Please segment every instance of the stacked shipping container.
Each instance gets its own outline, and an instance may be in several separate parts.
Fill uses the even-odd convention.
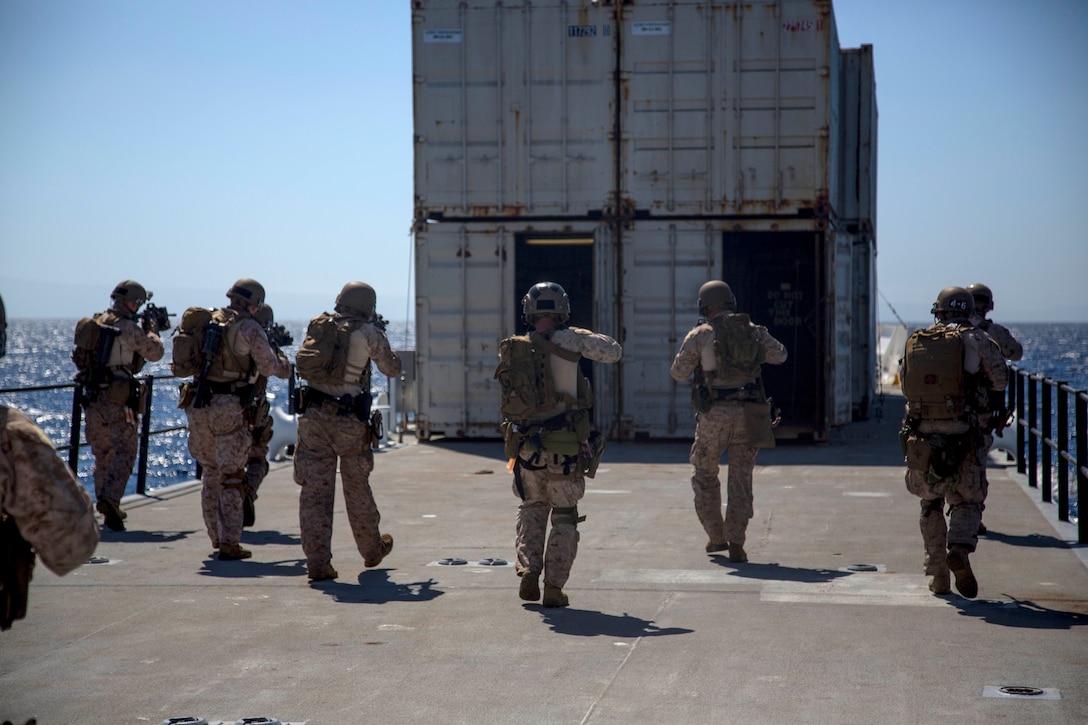
[[[875,91],[871,47],[840,52],[829,0],[757,0],[743,3],[653,0],[616,3],[581,0],[498,1],[417,0],[413,4],[417,330],[417,430],[421,436],[491,437],[499,435],[498,389],[493,377],[499,339],[519,331],[520,294],[540,279],[558,281],[572,295],[573,323],[611,333],[625,345],[621,364],[594,368],[597,425],[617,437],[689,437],[695,428],[686,385],[673,383],[667,371],[680,340],[697,319],[696,292],[706,279],[721,278],[733,285],[741,306],[789,347],[788,364],[766,370],[766,385],[784,412],[779,435],[825,437],[831,426],[866,417],[875,364]]]

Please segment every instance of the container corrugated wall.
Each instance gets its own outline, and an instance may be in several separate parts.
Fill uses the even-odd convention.
[[[735,288],[742,307],[789,347],[790,361],[765,371],[768,389],[784,411],[779,435],[825,437],[830,427],[865,416],[871,391],[875,279],[875,101],[871,50],[840,52],[830,2],[823,0],[730,3],[651,0],[622,3],[417,0],[413,4],[416,157],[417,423],[422,436],[496,437],[500,420],[495,369],[499,339],[522,329],[518,301],[528,286],[545,278],[562,283],[573,299],[574,323],[612,334],[624,344],[625,359],[617,366],[592,365],[597,424],[614,437],[689,437],[695,428],[686,384],[673,383],[667,370],[680,341],[696,320],[696,291],[706,279],[723,278]]]

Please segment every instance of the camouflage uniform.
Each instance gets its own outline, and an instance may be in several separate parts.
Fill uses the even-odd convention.
[[[223,551],[239,549],[243,523],[243,498],[247,482],[246,467],[253,438],[239,394],[227,392],[214,392],[215,387],[241,382],[243,391],[253,392],[249,373],[237,378],[208,375],[213,392],[205,406],[200,408],[190,405],[186,410],[189,427],[188,449],[202,466],[202,511],[206,529],[213,546]],[[223,338],[222,347],[229,347],[238,361],[255,369],[260,375],[287,378],[291,373],[290,361],[282,353],[271,346],[263,328],[246,310],[232,307],[220,312],[234,319]]]
[[[300,485],[299,516],[302,544],[311,578],[322,579],[337,576],[331,566],[332,554],[331,546],[337,465],[338,460],[348,518],[357,548],[365,563],[381,561],[384,541],[379,530],[380,515],[369,482],[374,463],[371,447],[369,421],[360,420],[354,413],[327,401],[310,404],[298,418],[298,439],[294,459],[294,481]],[[391,348],[384,332],[372,323],[361,318],[338,314],[337,320],[359,325],[351,334],[348,354],[349,382],[331,384],[308,381],[308,387],[330,397],[369,395],[371,360],[386,376],[393,377],[400,374],[400,360]]]
[[[689,457],[693,468],[691,480],[696,513],[709,538],[707,551],[720,550],[730,543],[742,548],[745,541],[748,522],[754,514],[752,486],[754,466],[758,455],[758,447],[750,444],[743,403],[739,399],[714,402],[709,411],[696,413],[696,431]],[[723,310],[712,315],[711,320],[696,326],[687,334],[672,363],[670,374],[675,381],[687,380],[698,368],[713,370],[713,346],[715,331],[712,322],[735,313]],[[763,352],[765,364],[782,364],[787,358],[787,349],[762,326],[750,323]],[[723,453],[728,453],[727,499],[726,514],[722,518],[721,483],[718,475],[720,468],[719,463]],[[738,387],[750,381],[736,381]]]
[[[246,476],[247,490],[245,496],[249,501],[248,505],[252,512],[252,502],[258,498],[258,490],[269,470],[267,457],[269,450],[268,444],[273,434],[273,422],[270,415],[270,404],[267,397],[267,376],[258,376],[255,385],[254,403],[246,411],[247,420],[251,433],[251,442],[246,465]]]
[[[76,480],[43,432],[25,415],[19,411],[0,405],[0,509],[13,519],[19,533],[50,570],[61,576],[80,566],[92,555],[99,540],[98,527],[89,496]],[[10,575],[21,566],[18,562],[4,562],[0,597],[9,598],[15,593],[3,590],[13,584]],[[22,605],[7,613],[14,618],[25,616],[25,599]],[[29,584],[32,562],[29,569],[21,569],[24,585]]]
[[[924,566],[927,575],[948,578],[947,550],[959,546],[969,552],[975,551],[986,493],[983,481],[986,446],[968,450],[955,475],[947,479],[927,481],[928,473],[908,469],[905,478],[907,490],[922,499],[919,523],[924,545]],[[980,329],[962,325],[960,329],[964,344],[964,369],[969,374],[981,374],[980,386],[990,390],[1003,390],[1007,384],[1008,370],[998,346]],[[944,433],[957,435],[965,433],[965,424],[958,420],[920,420],[917,429],[919,433]],[[949,521],[945,521],[944,504],[950,508]]]
[[[99,509],[106,503],[118,508],[132,473],[138,450],[138,416],[141,412],[128,407],[130,400],[117,400],[132,383],[133,375],[139,370],[134,363],[135,356],[153,362],[161,360],[165,347],[156,332],[141,330],[134,314],[124,307],[125,303],[118,301],[107,312],[95,317],[118,328],[119,332],[113,343],[109,367],[113,381],[109,387],[99,391],[88,391],[91,398],[85,409],[86,437],[95,459],[93,476]]]
[[[577,503],[584,496],[585,480],[578,463],[578,455],[549,452],[545,443],[542,449],[524,444],[518,454],[513,491],[521,500],[516,521],[516,570],[520,576],[536,576],[543,573],[545,587],[562,588],[568,580],[577,552],[580,536],[577,530]],[[596,362],[615,363],[622,357],[622,348],[618,342],[606,335],[575,327],[560,327],[551,336],[551,343]],[[577,366],[577,362],[564,361],[549,352],[549,360],[558,389],[573,396],[576,392],[571,386],[564,390],[562,366]],[[543,411],[533,419],[544,421],[561,411]],[[549,514],[553,523],[545,543]]]

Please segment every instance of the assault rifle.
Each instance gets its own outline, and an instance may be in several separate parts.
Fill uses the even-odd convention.
[[[202,362],[201,370],[196,380],[197,388],[193,408],[203,408],[207,402],[207,378],[213,360],[220,348],[223,336],[223,326],[213,321],[204,324],[204,332],[201,350]]]
[[[386,331],[388,325],[388,321],[383,317],[379,314],[375,313],[370,322],[372,324],[377,328],[382,331]]]
[[[155,325],[156,331],[168,330],[171,326],[170,317],[175,316],[168,312],[166,308],[155,305],[149,302],[154,293],[148,293],[148,301],[144,309],[139,316],[142,328],[145,332],[149,331],[152,321]]]
[[[271,345],[278,349],[293,344],[293,337],[282,324],[276,323],[270,323],[264,327],[266,334]]]

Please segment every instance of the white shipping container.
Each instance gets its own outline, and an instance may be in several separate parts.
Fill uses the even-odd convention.
[[[415,180],[417,219],[544,217],[759,215],[824,215],[834,211],[841,188],[838,176],[840,52],[830,0],[753,0],[749,2],[697,2],[690,0],[640,0],[628,3],[602,3],[589,0],[485,1],[417,0],[413,5],[413,55],[416,150]]]

